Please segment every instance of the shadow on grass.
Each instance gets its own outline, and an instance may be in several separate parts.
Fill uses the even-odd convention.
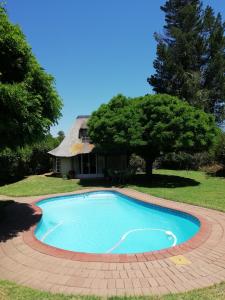
[[[25,179],[26,177],[27,176],[23,176],[24,177],[11,178],[7,180],[0,179],[0,187],[4,186],[5,185],[16,183]]]
[[[215,172],[207,172],[206,174],[211,177],[224,177],[225,179],[225,168],[223,169],[221,169]]]
[[[31,226],[35,225],[40,219],[40,215],[35,214],[35,212],[30,205],[25,203],[21,203],[11,200],[1,200],[0,203],[0,242],[4,242],[15,237],[21,232],[28,230]]]
[[[129,185],[135,185],[140,187],[159,188],[175,188],[191,186],[197,186],[201,183],[197,181],[190,178],[183,177],[179,176],[171,175],[154,174],[150,177],[149,177],[144,174],[138,174],[133,177],[128,179],[124,184],[122,184],[118,181],[114,181],[103,179],[81,179],[79,183],[82,187],[109,187],[116,186],[121,187]]]

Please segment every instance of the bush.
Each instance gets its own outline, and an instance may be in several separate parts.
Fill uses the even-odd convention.
[[[59,139],[48,135],[42,141],[31,146],[27,146],[22,148],[17,148],[14,150],[7,148],[3,149],[0,153],[0,183],[3,184],[17,180],[22,179],[25,175],[36,174],[47,172],[51,169],[52,165],[52,158],[47,152],[52,149],[56,147],[59,143]]]
[[[42,142],[34,144],[32,148],[32,151],[29,162],[29,167],[32,174],[39,174],[47,172],[52,168],[52,157],[48,154],[48,150],[49,151],[56,147],[59,143],[59,139],[55,138],[50,135],[48,135]]]
[[[145,162],[143,158],[135,154],[133,154],[130,156],[129,163],[129,168],[132,173],[135,174],[138,172],[144,172],[145,170]]]
[[[215,160],[219,163],[224,165],[225,168],[225,132],[221,132],[221,134],[219,136],[215,146]]]
[[[156,163],[156,167],[158,168],[162,168],[180,170],[197,170],[201,168],[203,166],[212,164],[214,160],[214,156],[213,153],[209,152],[203,152],[199,153],[191,154],[184,152],[180,152],[176,153],[169,153],[157,159]]]
[[[20,179],[26,174],[29,173],[29,159],[31,154],[31,150],[27,147],[25,148],[17,148],[16,150],[12,150],[8,148],[6,148],[0,152],[0,183],[2,183],[11,182],[15,180]]]
[[[75,171],[74,170],[70,170],[67,175],[67,179],[74,179],[75,177]]]

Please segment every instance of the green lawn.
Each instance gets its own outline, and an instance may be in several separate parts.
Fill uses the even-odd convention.
[[[0,194],[4,195],[13,196],[32,196],[50,194],[68,192],[74,191],[76,189],[80,189],[79,180],[71,179],[69,180],[55,177],[35,175],[34,176],[30,176],[24,179],[17,182],[0,187]]]
[[[130,187],[142,192],[167,199],[183,202],[215,209],[225,211],[225,177],[213,177],[203,172],[195,171],[186,171],[164,170],[158,170],[154,172],[157,174],[155,181],[151,182],[144,183],[141,181],[137,184],[130,185]]]
[[[100,299],[99,297],[89,296],[78,296],[74,295],[72,296],[68,296],[60,294],[53,294],[45,292],[38,291],[30,288],[23,287],[11,282],[5,281],[0,281],[0,300],[76,300],[80,299],[85,300],[95,300]],[[223,284],[216,285],[208,288],[196,290],[187,293],[183,293],[174,295],[168,295],[160,297],[155,296],[155,297],[121,297],[111,297],[108,299],[113,300],[125,299],[128,300],[201,300],[210,300],[214,299],[219,300],[225,300],[225,283],[221,283]]]
[[[146,193],[172,200],[194,204],[225,211],[225,178],[215,177],[210,176],[203,172],[195,171],[185,171],[163,170],[155,170],[153,178],[149,179],[142,175],[137,176],[133,182],[127,185],[127,186]],[[41,195],[64,192],[69,192],[91,186],[93,187],[111,186],[100,180],[81,180],[81,181],[72,179],[70,180],[59,178],[44,176],[30,176],[30,177],[12,184],[7,185],[0,187],[0,194],[11,196],[22,196]]]

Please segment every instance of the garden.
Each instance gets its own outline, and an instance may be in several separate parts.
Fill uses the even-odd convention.
[[[108,299],[172,299],[225,299],[223,233],[225,206],[225,134],[224,130],[225,112],[225,35],[225,27],[220,13],[216,14],[210,6],[204,6],[202,1],[177,1],[167,0],[160,10],[165,14],[165,22],[163,34],[155,33],[155,39],[157,44],[156,57],[153,63],[155,72],[146,80],[151,86],[154,94],[129,97],[119,94],[99,106],[92,114],[87,124],[90,141],[100,153],[121,153],[127,157],[127,170],[104,170],[104,178],[89,178],[75,179],[69,174],[56,174],[53,167],[54,159],[48,152],[54,148],[58,147],[65,137],[64,132],[60,130],[55,138],[49,129],[56,124],[62,115],[63,102],[57,91],[54,78],[40,65],[19,26],[10,22],[5,3],[0,2],[0,60],[4,63],[0,64],[0,134],[1,138],[0,151],[0,300],[50,299],[55,300],[84,299],[102,299],[98,292],[108,288],[109,295],[105,294]],[[143,197],[171,205],[176,209],[197,211],[199,216],[203,214],[201,233],[199,240],[194,239],[193,246],[184,245],[175,249],[185,262],[181,267],[176,261],[175,266],[166,252],[160,252],[150,255],[137,253],[133,262],[121,256],[121,261],[105,263],[105,260],[82,261],[82,254],[66,254],[55,249],[51,250],[51,255],[46,255],[44,243],[40,244],[37,252],[35,247],[34,228],[40,219],[40,214],[33,210],[32,202],[43,196],[89,191],[93,188],[100,190],[106,188],[132,191]],[[52,283],[41,292],[39,274],[45,274],[47,264],[50,269],[47,281],[53,279]],[[131,296],[124,296],[119,292],[130,290],[125,285],[133,274],[137,277],[132,282]],[[40,263],[40,270],[35,269],[30,279],[23,280],[23,276],[32,270],[34,260]],[[90,269],[95,268],[99,277],[86,282]],[[183,287],[176,282],[165,279],[167,275],[178,279],[183,276]],[[195,286],[195,278],[200,281],[199,288]],[[76,292],[67,293],[72,285]],[[103,271],[110,275],[103,280]],[[56,287],[55,291],[53,282],[61,282]],[[131,266],[131,270],[126,269],[124,274],[125,265]],[[140,272],[141,268],[147,272],[148,276]],[[149,265],[153,268],[152,272],[146,269]],[[72,260],[69,267],[68,258]],[[158,280],[155,284],[154,274]],[[148,282],[149,276],[153,281]]]

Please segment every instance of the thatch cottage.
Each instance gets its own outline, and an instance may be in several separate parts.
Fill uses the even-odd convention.
[[[77,117],[72,127],[61,143],[58,147],[48,153],[55,157],[53,166],[54,172],[61,174],[62,176],[66,176],[69,174],[76,178],[87,178],[104,177],[105,171],[108,170],[122,170],[126,169],[127,165],[127,157],[125,154],[111,153],[107,153],[99,152],[91,142],[88,136],[87,123],[89,116],[85,115],[82,115]]]

